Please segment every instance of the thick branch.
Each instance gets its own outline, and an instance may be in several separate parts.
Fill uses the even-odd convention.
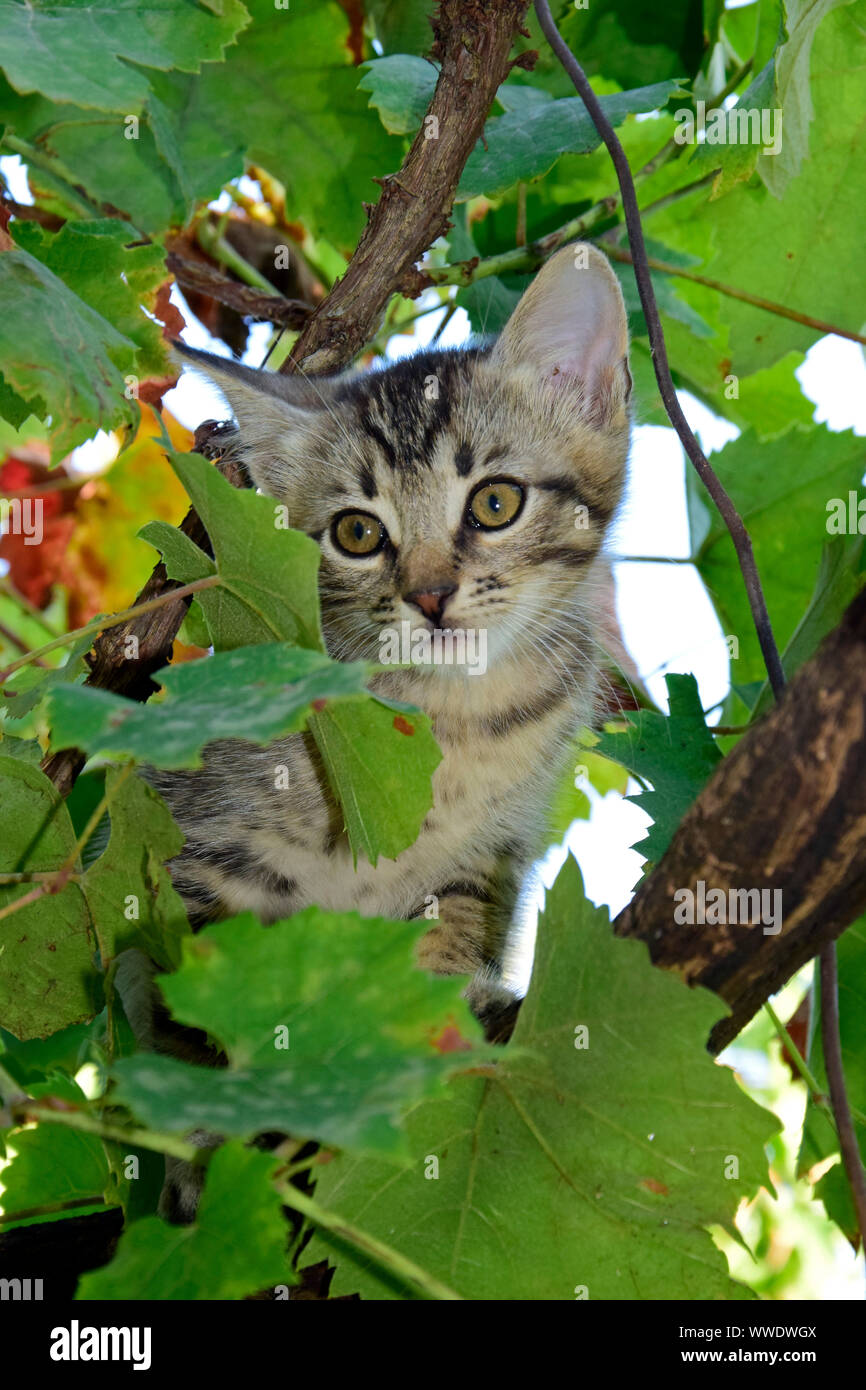
[[[771,714],[742,738],[684,817],[665,856],[615,922],[617,935],[643,938],[655,964],[718,993],[733,1010],[712,1032],[711,1047],[718,1051],[736,1035],[768,997],[866,909],[866,593],[861,593],[812,659],[800,671]],[[762,923],[677,925],[674,918],[676,890],[696,889],[701,880],[709,891],[747,889],[780,890],[782,917],[779,934],[765,934]]]
[[[396,287],[413,296],[428,282],[414,267],[427,248],[448,229],[452,204],[463,168],[479,137],[498,88],[508,73],[511,44],[528,5],[522,0],[441,0],[434,26],[436,37],[433,53],[441,62],[439,79],[424,122],[397,176],[383,178],[381,198],[369,212],[369,222],[345,275],[306,325],[281,371],[333,372],[349,363],[369,339]]]

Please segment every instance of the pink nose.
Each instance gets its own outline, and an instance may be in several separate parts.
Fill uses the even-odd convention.
[[[447,602],[450,597],[456,590],[456,585],[447,585],[424,591],[418,591],[405,595],[405,601],[419,608],[425,616],[437,621],[441,619]]]

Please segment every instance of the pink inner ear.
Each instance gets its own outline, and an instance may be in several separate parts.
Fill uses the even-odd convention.
[[[579,387],[584,395],[592,395],[594,388],[594,373],[589,368],[582,370],[578,363],[562,359],[543,372],[543,381],[556,391],[572,391]]]

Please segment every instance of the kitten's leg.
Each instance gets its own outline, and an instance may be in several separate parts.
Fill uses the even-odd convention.
[[[419,967],[435,974],[471,974],[473,978],[464,992],[464,997],[483,1028],[488,1042],[505,1043],[511,1035],[519,1006],[519,998],[502,981],[499,964],[508,928],[508,914],[487,898],[466,894],[444,893],[438,896],[438,921],[419,942],[417,956]]]

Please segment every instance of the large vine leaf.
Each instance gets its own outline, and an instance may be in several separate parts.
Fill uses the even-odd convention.
[[[378,1162],[339,1155],[322,1173],[315,1192],[319,1203],[386,1241],[470,1299],[510,1300],[737,1298],[749,1295],[726,1275],[725,1262],[704,1228],[712,1223],[730,1226],[739,1200],[768,1179],[762,1144],[779,1123],[742,1095],[730,1071],[714,1063],[705,1051],[707,1032],[719,1015],[719,1000],[651,967],[643,944],[613,938],[606,913],[586,902],[577,865],[569,859],[550,892],[541,921],[534,973],[512,1043],[486,1077],[456,1077],[450,1100],[418,1105],[407,1121],[413,1164],[404,1174]],[[326,1257],[337,1265],[331,1292],[379,1299],[408,1298],[412,1294],[339,1237],[319,1230],[306,1252],[311,1261]]]
[[[778,138],[778,149],[769,154],[760,142],[706,143],[699,147],[694,160],[696,165],[719,170],[715,193],[727,192],[736,182],[747,178],[756,170],[770,192],[780,199],[808,156],[810,127],[814,114],[810,95],[809,72],[812,47],[818,27],[831,11],[852,0],[786,0],[779,8],[779,20],[784,16],[784,27],[781,36],[773,22],[773,6],[764,6],[761,18],[764,33],[758,32],[755,67],[756,76],[736,103],[736,111],[770,112],[772,124],[765,132]],[[773,52],[777,36],[783,40]],[[729,124],[738,118],[727,116]]]
[[[432,978],[414,967],[414,948],[419,930],[412,925],[312,907],[268,928],[248,913],[204,929],[184,944],[184,964],[159,984],[175,1019],[205,1030],[222,1045],[230,1060],[226,1069],[203,1069],[167,1057],[141,1055],[121,1060],[115,1067],[116,1095],[145,1123],[161,1130],[182,1131],[200,1128],[241,1137],[275,1129],[364,1153],[380,1153],[399,1160],[406,1153],[401,1121],[406,1108],[421,1097],[440,1091],[444,1078],[467,1060],[463,1050],[479,1032],[459,994],[463,982]],[[473,1062],[488,1055],[484,1046],[472,1050]]]
[[[290,1285],[297,1281],[290,1270],[286,1249],[288,1233],[277,1191],[270,1180],[278,1163],[274,1157],[230,1142],[212,1156],[196,1220],[192,1225],[172,1226],[152,1215],[136,1221],[123,1233],[114,1258],[107,1266],[82,1276],[76,1297],[81,1300],[162,1300],[241,1299],[274,1285]]]
[[[12,86],[22,93],[41,92],[55,99],[101,110],[125,113],[139,109],[148,94],[147,76],[139,68],[180,69],[196,73],[204,59],[218,59],[249,19],[241,0],[222,0],[218,8],[184,0],[118,0],[108,4],[93,0],[0,0],[0,22],[4,39],[0,62]]]
[[[197,80],[171,77],[156,86],[164,109],[153,131],[164,158],[170,154],[166,138],[169,122],[174,133],[173,162],[176,171],[197,182],[197,160],[203,153],[212,160],[221,152],[236,151],[238,160],[261,164],[286,186],[289,210],[340,247],[352,248],[364,225],[363,201],[371,201],[376,190],[372,180],[399,166],[399,146],[384,130],[357,87],[358,77],[347,40],[348,23],[345,11],[334,2],[276,8],[271,0],[248,0],[253,20],[224,64],[206,64]]]
[[[135,140],[124,138],[124,126],[116,114],[98,112],[67,104],[57,104],[37,96],[20,97],[0,75],[0,121],[39,150],[47,150],[70,172],[96,203],[117,208],[146,235],[162,235],[170,225],[183,223],[193,210],[195,199],[216,197],[223,184],[243,171],[243,151],[235,143],[226,150],[224,140],[204,130],[183,154],[176,147],[175,124],[184,118],[180,109],[173,123],[165,114],[166,102],[183,108],[188,79],[181,74],[152,72],[150,81],[155,87],[140,118]],[[162,139],[166,118],[170,121],[165,140],[174,142],[170,152],[162,155],[155,133]],[[58,185],[54,196],[69,196]]]
[[[458,199],[467,200],[483,193],[490,197],[497,197],[518,181],[534,179],[547,172],[561,155],[587,153],[600,145],[600,137],[581,99],[574,97],[552,101],[536,100],[486,122],[483,143],[478,144],[466,164],[459,184]],[[629,114],[652,112],[663,106],[678,88],[676,80],[599,97],[604,113],[615,127],[622,124]]]

